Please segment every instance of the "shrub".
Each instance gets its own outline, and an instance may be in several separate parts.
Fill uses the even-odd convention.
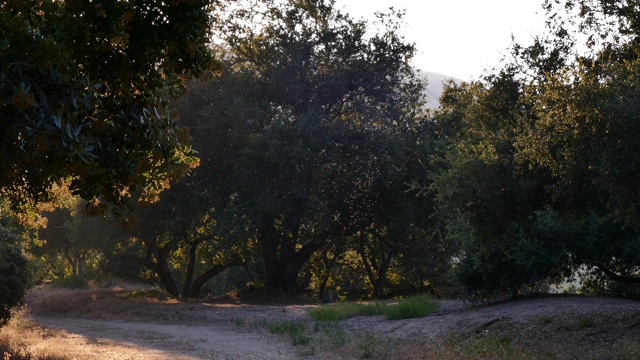
[[[23,300],[30,281],[30,274],[28,270],[28,261],[17,241],[18,236],[15,232],[0,223],[0,326],[6,324],[10,317],[12,308],[18,306]]]

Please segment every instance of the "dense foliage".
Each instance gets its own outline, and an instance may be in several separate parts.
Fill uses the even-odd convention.
[[[201,73],[210,62],[211,57],[205,45],[209,38],[211,23],[211,7],[207,1],[162,2],[112,1],[16,1],[0,1],[0,155],[3,160],[0,166],[0,194],[11,201],[16,208],[24,211],[36,203],[49,200],[51,185],[65,181],[74,193],[94,202],[101,200],[122,206],[135,190],[151,198],[168,185],[166,181],[180,176],[197,163],[185,141],[187,135],[177,127],[174,116],[166,109],[167,101],[190,75]]]
[[[436,112],[424,111],[424,85],[410,63],[416,49],[399,34],[404,13],[391,10],[371,23],[339,12],[330,0],[243,1],[224,7],[210,2],[1,2],[0,23],[0,141],[0,192],[19,209],[56,197],[60,209],[47,211],[48,227],[40,231],[41,241],[25,241],[25,230],[12,222],[2,223],[3,278],[16,291],[3,301],[9,309],[21,299],[28,279],[21,244],[30,251],[38,280],[88,278],[104,272],[137,280],[154,279],[175,297],[195,297],[252,284],[290,293],[305,291],[325,300],[388,297],[420,292],[481,298],[547,290],[551,284],[582,278],[584,292],[635,296],[640,278],[640,134],[638,88],[640,80],[640,5],[622,0],[546,0],[548,33],[539,35],[529,46],[514,44],[506,62],[477,81],[447,84]],[[157,200],[153,205],[131,204],[136,218],[126,229],[114,227],[114,218],[85,218],[85,202],[50,189],[60,182],[94,206],[99,200],[122,206],[131,195]],[[167,181],[189,172],[190,176],[168,189]],[[188,90],[177,102],[168,103],[184,87]],[[208,69],[210,76],[186,81]],[[175,123],[178,116],[190,137]]]
[[[413,292],[423,289],[448,269],[450,252],[434,219],[423,214],[433,211],[433,204],[408,192],[408,182],[427,178],[419,160],[434,151],[430,136],[425,134],[422,85],[409,63],[415,49],[398,35],[402,13],[379,14],[379,27],[352,19],[333,8],[332,2],[292,1],[268,3],[248,1],[217,14],[215,57],[221,59],[217,75],[191,83],[186,96],[176,104],[182,123],[189,128],[202,165],[187,179],[165,191],[154,205],[134,206],[136,220],[127,231],[93,229],[110,237],[110,246],[97,246],[89,239],[73,241],[79,228],[89,229],[91,220],[82,218],[75,210],[50,213],[49,222],[66,216],[66,223],[56,235],[55,227],[41,233],[48,239],[39,252],[66,263],[66,276],[76,276],[78,257],[85,249],[95,251],[94,265],[106,269],[131,269],[130,264],[138,264],[151,272],[172,296],[194,297],[217,287],[205,284],[214,277],[237,281],[252,281],[290,292],[310,288],[321,297],[329,290],[348,297],[383,296],[390,291]],[[348,287],[336,280],[347,265],[360,268]]]
[[[22,244],[24,240],[24,230],[16,220],[7,214],[6,208],[0,210],[0,326],[4,325],[10,317],[12,308],[20,304],[23,300],[30,283],[30,270],[28,264],[28,260],[22,249]]]
[[[0,159],[0,197],[11,202],[12,208],[23,213],[38,209],[37,205],[55,199],[54,185],[64,186],[100,208],[110,204],[122,211],[132,194],[151,200],[163,189],[168,187],[168,181],[182,176],[198,162],[186,141],[188,135],[176,125],[175,117],[167,110],[167,100],[176,94],[190,76],[200,74],[210,66],[212,57],[206,46],[210,36],[212,3],[204,1],[165,2],[113,1],[51,1],[11,0],[0,2]],[[26,288],[26,261],[21,251],[20,230],[3,225],[0,246],[0,274],[1,320],[5,320],[10,307],[20,301]],[[32,222],[30,218],[22,216],[23,222]]]
[[[419,121],[422,85],[408,62],[416,50],[397,34],[399,14],[379,14],[380,31],[371,31],[369,23],[354,20],[334,9],[329,1],[288,1],[265,7],[262,3],[248,1],[238,11],[229,13],[216,34],[223,40],[218,49],[225,65],[219,77],[194,89],[191,108],[204,103],[198,114],[191,110],[181,117],[193,128],[196,147],[201,151],[203,165],[201,172],[212,191],[217,214],[243,222],[250,237],[257,242],[265,270],[266,286],[293,292],[297,291],[300,272],[313,255],[329,247],[344,249],[348,236],[379,242],[373,235],[385,234],[387,243],[407,237],[404,233],[390,233],[383,219],[392,207],[405,207],[399,203],[406,197],[391,197],[400,192],[401,173],[405,161],[401,149],[408,145],[406,135]]]
[[[623,1],[548,1],[545,5],[549,15],[549,35],[538,37],[530,47],[514,45],[512,61],[480,82],[449,88],[438,117],[453,122],[461,129],[444,158],[449,168],[435,177],[441,212],[448,219],[449,239],[462,243],[463,251],[459,266],[460,278],[472,295],[484,296],[498,294],[515,294],[528,287],[569,279],[580,269],[587,269],[616,282],[638,283],[640,232],[638,213],[639,197],[638,128],[638,34],[637,16],[640,10],[637,4]]]

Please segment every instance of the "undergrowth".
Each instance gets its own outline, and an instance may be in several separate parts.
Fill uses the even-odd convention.
[[[268,328],[271,333],[276,334],[284,335],[288,335],[291,341],[294,346],[299,345],[307,345],[311,341],[312,337],[307,334],[307,327],[306,323],[302,322],[294,321],[285,321],[277,323],[270,324]]]
[[[392,320],[425,317],[439,308],[440,302],[428,296],[414,296],[407,298],[398,300],[397,302],[387,303],[378,302],[370,303],[358,303],[346,302],[322,306],[309,311],[309,315],[317,321],[331,322],[343,320],[350,317],[359,316],[383,315],[388,319]]]
[[[314,319],[318,321],[331,322],[343,320],[350,317],[359,316],[381,315],[383,311],[383,305],[380,303],[363,303],[345,302],[343,303],[339,303],[332,305],[326,305],[309,310],[309,315]]]
[[[69,360],[69,358],[64,356],[42,355],[38,356],[32,354],[26,346],[22,344],[15,344],[11,342],[11,340],[4,336],[0,336],[0,353],[1,359],[6,360]]]
[[[396,304],[383,307],[383,313],[387,319],[391,320],[415,318],[425,317],[440,308],[440,302],[428,296],[414,296],[400,300]]]

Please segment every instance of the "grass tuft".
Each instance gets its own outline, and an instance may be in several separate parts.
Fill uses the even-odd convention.
[[[350,317],[359,316],[384,315],[388,319],[393,320],[423,317],[428,315],[439,308],[440,302],[428,296],[414,296],[408,298],[399,300],[394,304],[374,303],[348,303],[348,302],[322,306],[309,311],[309,315],[317,321],[328,322],[336,322]]]
[[[511,334],[507,332],[500,333],[496,333],[483,335],[477,335],[464,341],[462,344],[457,346],[465,356],[473,358],[484,358],[498,356],[497,358],[513,358],[514,354],[516,354],[516,349],[510,346],[513,338]]]
[[[387,319],[392,320],[415,318],[425,317],[435,311],[440,307],[440,302],[428,296],[414,296],[398,301],[398,303],[394,305],[384,306],[383,313]]]
[[[589,328],[593,326],[594,325],[594,321],[592,318],[588,317],[584,317],[568,324],[563,325],[562,328],[568,331],[579,330]]]
[[[553,320],[554,319],[550,316],[543,316],[538,318],[538,320],[542,323],[551,323]]]
[[[576,324],[576,328],[578,329],[582,329],[589,328],[593,326],[594,322],[592,318],[581,318]]]
[[[270,324],[268,328],[272,334],[287,335],[289,336],[294,346],[299,345],[307,345],[311,341],[312,337],[306,334],[307,329],[307,325],[303,322],[289,321],[285,321],[277,323]]]
[[[364,316],[379,315],[383,313],[383,305],[379,303],[371,303],[371,304],[347,302],[339,303],[331,305],[327,305],[312,309],[309,311],[309,315],[315,320],[325,322],[336,322],[348,318],[358,316]]]

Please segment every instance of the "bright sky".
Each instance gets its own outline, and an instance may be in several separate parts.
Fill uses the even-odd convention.
[[[414,60],[415,66],[424,71],[440,73],[465,80],[478,79],[484,70],[499,64],[502,55],[508,48],[513,34],[517,42],[526,44],[530,43],[532,36],[541,33],[544,28],[544,13],[541,7],[543,0],[364,0],[336,0],[336,8],[347,12],[354,18],[372,19],[374,12],[387,10],[391,6],[397,9],[406,9],[404,34],[407,40],[415,43],[419,52]]]

